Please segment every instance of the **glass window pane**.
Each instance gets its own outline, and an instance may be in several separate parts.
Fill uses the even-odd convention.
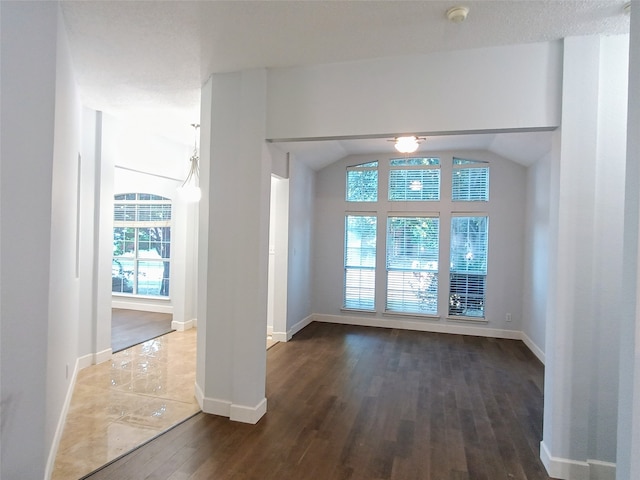
[[[459,316],[484,317],[485,294],[488,253],[488,218],[484,216],[476,216],[474,217],[453,217],[451,225],[450,270],[449,316]]]
[[[439,219],[435,217],[389,217],[387,227],[387,250],[386,254],[387,276],[387,290],[386,309],[390,311],[412,313],[437,314],[439,235]]]
[[[452,201],[489,201],[489,168],[484,162],[454,158],[453,163],[454,167],[452,173]]]
[[[377,201],[378,181],[378,171],[374,169],[369,170],[347,170],[347,201],[356,202],[373,202]]]
[[[133,281],[134,275],[134,260],[127,260],[119,258],[120,259],[113,259],[112,264],[112,292],[121,293],[134,293],[134,285]]]
[[[347,215],[345,220],[344,297],[344,307],[349,308],[375,310],[375,280],[377,220],[375,216]]]
[[[169,282],[169,262],[157,261],[138,261],[137,294],[142,295],[165,296],[169,294],[168,290]]]

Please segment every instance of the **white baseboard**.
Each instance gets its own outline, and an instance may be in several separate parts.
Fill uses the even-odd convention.
[[[287,332],[272,332],[271,336],[274,341],[285,342],[287,342],[291,337],[288,336]]]
[[[589,468],[589,464],[586,462],[577,461],[564,458],[554,457],[551,454],[543,440],[540,444],[540,457],[542,462],[546,469],[549,476],[555,478],[563,480],[590,480]]]
[[[157,304],[152,302],[146,302],[135,299],[130,300],[128,299],[114,299],[112,301],[112,308],[124,309],[140,311],[173,314],[173,308],[171,304]],[[160,300],[165,303],[166,303],[166,300]]]
[[[93,364],[98,364],[102,363],[111,359],[113,352],[112,353],[112,348],[109,348],[102,351],[93,354]]]
[[[182,322],[172,320],[171,324],[171,328],[177,331],[185,331],[195,327],[196,319],[192,319]]]
[[[272,331],[271,336],[273,340],[281,342],[286,342],[290,340],[294,335],[314,321],[314,315],[310,315],[295,324],[290,329],[285,332],[280,332]]]
[[[305,318],[301,320],[291,327],[287,332],[287,341],[289,340],[297,333],[314,321],[314,315],[310,315]]]
[[[267,326],[267,334],[268,336],[272,336],[273,334],[273,326]]]
[[[403,317],[387,317],[383,318],[367,316],[330,315],[324,314],[312,314],[313,321],[375,327],[390,328],[452,334],[469,335],[497,338],[514,339],[521,340],[521,331],[477,327],[477,326],[446,323],[430,320],[421,321]]]
[[[546,445],[543,440],[540,444],[540,457],[550,477],[565,480],[615,480],[616,476],[616,465],[613,463],[589,459],[585,462],[568,459],[564,458],[554,457],[550,454]]]
[[[74,367],[68,387],[63,405],[56,427],[52,444],[47,461],[45,473],[45,479],[47,480],[51,478],[55,464],[55,462],[67,417],[75,386],[78,372],[85,367],[81,367],[80,364],[86,362],[86,356],[93,360],[93,355],[88,355],[76,359]]]
[[[540,361],[544,366],[545,362],[545,354],[531,339],[525,332],[521,332],[521,339],[525,344],[531,351]]]
[[[616,463],[605,462],[594,460],[588,459],[587,462],[590,467],[590,480],[616,480]]]
[[[256,424],[266,412],[267,404],[267,399],[263,398],[255,407],[251,407],[232,404],[230,408],[230,420],[251,424]]]
[[[230,417],[231,406],[231,402],[224,400],[205,397],[200,386],[196,382],[195,387],[195,394],[196,400],[203,412],[205,413],[227,417]]]
[[[102,363],[111,359],[112,355],[112,349],[108,348],[100,352],[89,354],[78,358],[77,363],[78,372],[79,371],[90,366],[95,365]]]
[[[267,399],[263,398],[256,406],[252,407],[233,404],[229,401],[218,399],[204,397],[201,387],[196,382],[195,387],[195,395],[197,402],[204,413],[228,417],[230,420],[244,423],[255,424],[259,421],[266,412],[267,403]]]

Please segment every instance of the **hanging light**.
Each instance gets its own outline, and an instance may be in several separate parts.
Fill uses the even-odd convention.
[[[199,153],[197,147],[197,133],[200,126],[199,124],[190,124],[194,129],[194,145],[193,152],[189,160],[190,162],[190,169],[186,178],[181,187],[179,187],[179,193],[184,200],[190,203],[197,203],[201,198],[201,190],[199,186]]]
[[[419,145],[419,140],[423,140],[415,136],[404,136],[402,137],[395,137],[395,147],[398,152],[403,153],[414,153],[418,149]]]

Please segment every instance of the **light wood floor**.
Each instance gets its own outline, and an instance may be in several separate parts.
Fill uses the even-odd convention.
[[[312,323],[287,343],[279,343],[267,351],[267,414],[254,426],[233,422],[225,418],[200,413],[151,442],[87,478],[94,479],[168,479],[172,480],[225,479],[323,480],[328,479],[419,479],[494,480],[499,479],[548,480],[539,458],[543,399],[543,367],[520,341]]]

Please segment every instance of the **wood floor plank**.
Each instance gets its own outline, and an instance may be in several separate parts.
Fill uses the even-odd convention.
[[[267,352],[267,395],[270,409],[257,425],[240,424],[221,417],[200,414],[92,476],[89,480],[201,480],[205,479],[270,480],[372,480],[479,480],[486,479],[549,480],[539,459],[538,446],[541,438],[543,367],[521,342],[387,329],[312,323],[288,342],[278,344]]]

